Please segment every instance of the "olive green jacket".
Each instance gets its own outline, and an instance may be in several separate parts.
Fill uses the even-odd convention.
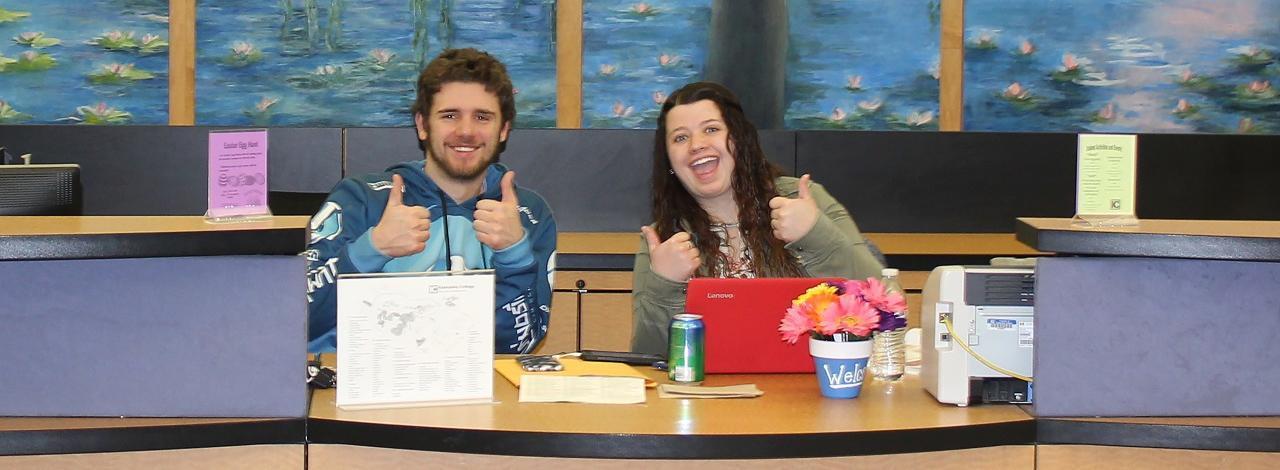
[[[801,239],[785,246],[796,257],[809,277],[863,278],[880,275],[882,265],[871,252],[848,211],[819,184],[811,182],[810,189],[820,211],[819,217],[813,228]],[[687,282],[680,282],[669,280],[651,271],[648,245],[641,236],[639,251],[635,257],[633,284],[633,333],[631,347],[632,351],[666,355],[668,347],[668,327],[673,316],[684,311]],[[791,177],[780,177],[775,182],[779,194],[792,198],[797,197],[799,179]],[[778,312],[779,322],[784,312]]]

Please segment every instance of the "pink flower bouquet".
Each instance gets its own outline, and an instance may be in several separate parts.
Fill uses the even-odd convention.
[[[839,339],[846,341],[860,341],[869,339],[875,331],[892,331],[905,326],[906,320],[894,313],[906,310],[906,303],[902,293],[888,290],[879,279],[872,277],[864,281],[850,280],[835,284],[823,283],[811,288],[795,299],[784,315],[778,329],[783,340],[793,344],[806,334],[816,339],[827,340]]]

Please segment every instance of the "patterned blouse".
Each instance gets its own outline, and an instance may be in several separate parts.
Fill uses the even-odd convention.
[[[727,266],[720,266],[715,276],[721,278],[753,278],[757,277],[752,267],[752,256],[749,249],[745,245],[738,256],[734,257],[727,228],[736,227],[736,224],[711,224],[710,230],[720,238],[719,249],[728,262]]]

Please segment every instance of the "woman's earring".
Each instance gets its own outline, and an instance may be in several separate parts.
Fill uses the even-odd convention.
[[[669,174],[674,175],[674,169],[669,169],[668,172]]]

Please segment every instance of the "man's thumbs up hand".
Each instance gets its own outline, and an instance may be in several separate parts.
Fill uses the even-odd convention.
[[[411,255],[422,251],[430,234],[430,212],[425,208],[418,206],[406,206],[403,202],[404,183],[400,174],[393,174],[393,182],[385,209],[377,225],[372,229],[371,240],[374,247],[385,256],[400,257]]]
[[[483,199],[477,202],[473,225],[479,241],[497,252],[509,247],[524,238],[524,229],[520,220],[519,209],[519,203],[514,183],[515,171],[508,171],[501,180],[501,200],[493,200]]]
[[[797,198],[793,199],[781,196],[775,197],[770,200],[771,216],[771,226],[775,237],[786,243],[791,243],[804,237],[813,227],[817,223],[818,213],[817,205],[813,198],[809,187],[810,181],[810,175],[804,174],[799,181]]]

